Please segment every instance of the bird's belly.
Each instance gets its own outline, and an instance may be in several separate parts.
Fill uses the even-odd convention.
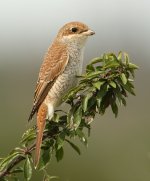
[[[68,90],[75,86],[77,83],[77,76],[79,73],[79,67],[81,65],[75,62],[67,66],[63,73],[60,75],[59,76],[50,90],[48,94],[49,100],[51,103],[52,101],[54,105],[57,106],[61,103],[61,98],[66,94]]]

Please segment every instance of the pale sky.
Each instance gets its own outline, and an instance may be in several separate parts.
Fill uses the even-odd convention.
[[[1,27],[0,36],[0,49],[1,61],[10,62],[8,55],[6,56],[8,50],[15,55],[12,61],[21,61],[15,56],[19,53],[26,53],[35,50],[35,53],[40,52],[39,56],[42,56],[55,36],[59,28],[65,23],[71,21],[81,21],[87,24],[96,32],[96,36],[91,40],[90,38],[86,51],[87,51],[86,56],[90,57],[108,51],[116,51],[123,50],[128,52],[132,55],[138,57],[145,55],[144,62],[150,66],[147,56],[150,56],[149,47],[150,33],[150,10],[149,12],[150,2],[145,0],[94,0],[90,1],[84,0],[43,0],[45,1],[39,0],[0,0],[0,29]],[[30,61],[29,56],[26,61]],[[92,51],[88,52],[90,48]]]

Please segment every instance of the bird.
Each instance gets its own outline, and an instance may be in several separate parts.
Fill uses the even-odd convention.
[[[40,156],[43,133],[47,119],[51,120],[54,114],[55,108],[59,106],[62,102],[62,96],[68,91],[76,85],[78,81],[77,79],[77,75],[80,75],[82,72],[83,57],[85,45],[88,37],[96,33],[92,30],[84,23],[75,21],[76,22],[70,22],[66,24],[59,30],[57,35],[50,47],[49,47],[42,64],[40,68],[39,74],[35,90],[34,97],[33,105],[28,121],[32,120],[33,117],[36,113],[37,127],[36,147],[35,150],[35,168],[37,167],[39,162]]]

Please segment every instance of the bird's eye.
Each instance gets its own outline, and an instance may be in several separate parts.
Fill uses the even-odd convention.
[[[74,27],[70,29],[72,30],[71,31],[74,33],[78,31],[79,30],[75,27]]]

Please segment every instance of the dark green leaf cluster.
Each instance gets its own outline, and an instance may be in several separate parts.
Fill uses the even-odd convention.
[[[108,107],[110,106],[116,117],[118,113],[118,105],[126,105],[126,98],[128,93],[135,95],[134,90],[133,80],[130,78],[134,78],[134,72],[138,67],[134,64],[130,62],[127,54],[120,52],[117,57],[114,53],[105,54],[101,57],[95,58],[91,61],[91,63],[87,65],[86,69],[86,73],[80,77],[79,85],[73,89],[69,91],[69,93],[63,98],[67,103],[71,105],[71,108],[69,112],[68,121],[70,123],[70,127],[75,128],[79,126],[82,119],[84,119],[84,123],[89,117],[94,117],[96,113],[103,115]]]
[[[72,142],[70,138],[74,138],[78,137],[81,142],[85,145],[87,145],[87,138],[90,134],[90,123],[93,121],[96,114],[100,114],[103,115],[108,107],[111,107],[113,113],[117,116],[118,114],[118,105],[126,105],[126,100],[128,93],[134,95],[135,95],[134,90],[133,80],[134,76],[134,71],[138,68],[135,64],[131,63],[127,54],[120,52],[117,56],[112,53],[104,54],[103,56],[95,58],[87,65],[85,74],[79,76],[79,83],[76,87],[71,90],[64,96],[63,101],[70,105],[70,108],[67,113],[61,110],[60,111],[56,111],[52,120],[47,120],[41,149],[42,149],[40,161],[38,167],[39,170],[44,170],[44,180],[56,179],[57,177],[48,175],[45,169],[51,159],[52,155],[55,155],[57,161],[63,160],[64,152],[64,144],[66,143],[70,145],[80,156],[81,153],[79,147]],[[21,143],[20,147],[14,149],[7,157],[2,159],[0,163],[0,179],[7,180],[11,177],[15,180],[17,180],[17,174],[23,171],[25,180],[30,180],[32,176],[33,163],[32,152],[35,148],[36,128],[37,127],[33,127],[25,132],[22,137]],[[21,167],[16,167],[21,160],[22,162]],[[86,127],[88,131],[87,137],[84,132]]]

